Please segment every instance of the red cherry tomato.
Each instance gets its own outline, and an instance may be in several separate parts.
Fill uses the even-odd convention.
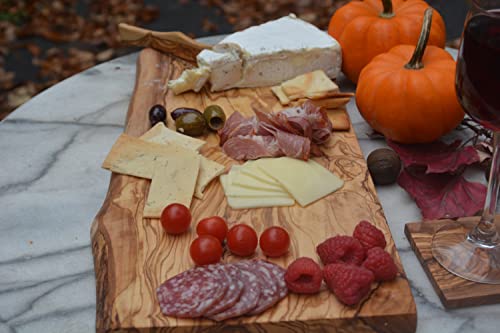
[[[190,248],[190,254],[193,261],[198,265],[204,265],[213,264],[219,262],[222,256],[223,250],[220,241],[216,238],[212,236],[208,235],[201,235],[192,242]]]
[[[270,227],[263,232],[260,237],[259,244],[260,242],[260,247],[265,255],[271,257],[278,257],[284,255],[288,251],[290,243],[290,238],[286,230],[280,227]]]
[[[181,234],[188,230],[191,222],[191,214],[188,208],[182,204],[178,204],[174,203],[167,206],[162,212],[160,220],[163,227],[168,234],[176,235]]]
[[[196,231],[198,235],[210,235],[216,237],[222,244],[227,236],[228,228],[225,220],[218,216],[214,216],[207,218],[203,219],[197,224]]]
[[[250,226],[243,224],[238,224],[229,229],[227,236],[227,245],[231,252],[239,256],[249,256],[254,253],[258,243],[257,233]]]

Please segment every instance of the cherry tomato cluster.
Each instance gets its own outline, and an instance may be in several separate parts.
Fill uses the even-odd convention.
[[[196,227],[197,238],[191,243],[190,250],[191,259],[198,265],[205,265],[219,262],[223,253],[223,245],[225,240],[229,250],[236,255],[245,257],[250,256],[254,253],[259,243],[261,249],[266,256],[273,257],[278,257],[287,253],[290,243],[290,239],[286,230],[276,226],[268,228],[262,233],[259,239],[254,229],[246,224],[239,224],[235,225],[229,229],[225,220],[218,216],[212,216],[201,220]],[[191,222],[191,215],[188,208],[180,204],[171,204],[164,209],[161,216],[161,222],[163,227],[168,234],[179,235],[188,230]]]

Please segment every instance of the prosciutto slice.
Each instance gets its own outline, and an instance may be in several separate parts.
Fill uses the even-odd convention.
[[[272,157],[287,156],[305,160],[311,155],[315,156],[322,155],[319,145],[325,143],[330,137],[333,130],[332,125],[325,111],[308,101],[300,106],[286,109],[279,112],[269,113],[255,110],[256,116],[248,118],[243,117],[239,112],[234,112],[228,119],[224,127],[219,131],[220,143],[224,152],[229,156],[237,160],[250,160],[265,157]]]

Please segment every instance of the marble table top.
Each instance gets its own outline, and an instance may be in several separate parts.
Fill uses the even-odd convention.
[[[122,132],[127,109],[134,85],[136,53],[94,67],[54,86],[24,104],[0,124],[0,206],[2,210],[0,217],[0,333],[15,332],[95,332],[95,283],[90,241],[90,226],[105,197],[110,176],[109,172],[99,167],[116,139]],[[413,291],[418,311],[418,332],[458,333],[463,332],[497,332],[500,321],[500,305],[485,306],[451,310],[444,309],[404,235],[404,223],[421,219],[419,211],[409,196],[396,185],[376,188]],[[351,100],[348,109],[365,156],[375,149],[385,145],[383,141],[369,139],[365,134],[371,131],[356,110],[355,103]],[[353,89],[352,85],[342,82],[343,90]]]

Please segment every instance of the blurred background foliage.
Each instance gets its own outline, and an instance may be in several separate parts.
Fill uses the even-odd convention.
[[[286,15],[291,12],[323,29],[326,28],[333,12],[348,1],[343,0],[129,0],[0,0],[0,121],[17,107],[41,91],[68,77],[97,64],[134,51],[134,49],[120,45],[117,32],[117,23],[124,22],[156,30],[169,31],[176,30],[181,31],[193,37],[200,37],[231,32]],[[466,0],[426,0],[445,16],[450,44],[456,46],[468,6]]]

